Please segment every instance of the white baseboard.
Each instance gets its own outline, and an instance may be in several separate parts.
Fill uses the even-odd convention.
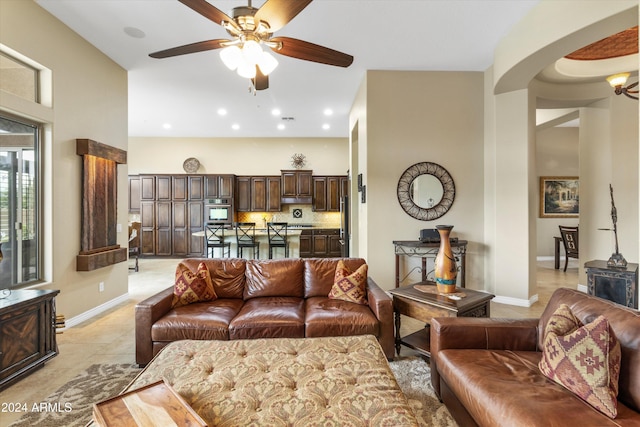
[[[129,300],[129,292],[122,295],[98,306],[91,309],[74,317],[69,319],[65,319],[65,327],[57,329],[59,331],[64,331],[69,328],[75,326],[96,316],[120,304]]]
[[[536,294],[527,300],[523,299],[516,298],[501,296],[497,296],[492,299],[492,302],[503,304],[510,305],[525,307],[531,307],[534,303],[538,301],[538,295]]]

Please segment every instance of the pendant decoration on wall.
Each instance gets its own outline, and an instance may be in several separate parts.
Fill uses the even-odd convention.
[[[291,164],[293,168],[300,169],[306,166],[306,158],[304,154],[300,153],[296,153],[292,155],[291,160]]]
[[[200,164],[199,160],[193,157],[190,157],[185,160],[183,164],[183,169],[188,173],[195,173],[199,170]]]

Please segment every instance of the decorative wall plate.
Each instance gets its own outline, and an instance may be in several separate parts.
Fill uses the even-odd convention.
[[[183,164],[183,169],[188,173],[196,173],[200,167],[200,163],[197,158],[191,157],[185,160]]]
[[[299,169],[305,166],[306,164],[306,158],[304,154],[300,153],[294,153],[296,154],[292,155],[291,165],[297,169]]]

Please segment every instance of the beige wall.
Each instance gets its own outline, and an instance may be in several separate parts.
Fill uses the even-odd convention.
[[[453,235],[469,241],[467,264],[467,286],[482,290],[483,262],[483,166],[482,162],[483,138],[483,74],[470,72],[368,71],[366,79],[366,96],[360,93],[358,100],[366,103],[366,110],[354,107],[351,119],[351,128],[358,120],[360,169],[367,187],[366,204],[355,201],[360,212],[360,221],[366,215],[366,222],[360,224],[359,255],[365,256],[370,266],[370,275],[385,289],[393,288],[395,281],[394,252],[393,240],[416,240],[422,228],[433,228],[438,224],[454,224]],[[397,201],[397,184],[402,173],[413,164],[426,161],[437,163],[449,171],[455,182],[456,194],[452,208],[445,216],[433,221],[416,220],[404,212]]]
[[[184,173],[183,164],[184,160],[190,157],[196,157],[200,162],[201,166],[197,173],[210,174],[262,175],[279,175],[281,169],[294,169],[291,165],[291,156],[296,153],[305,154],[307,163],[304,169],[311,169],[316,175],[346,175],[349,168],[349,155],[348,138],[165,138],[151,138],[131,137],[129,141],[129,174],[150,173]]]
[[[77,272],[75,261],[80,249],[82,158],[75,153],[75,138],[88,138],[127,150],[127,75],[124,70],[33,2],[20,0],[3,0],[0,16],[0,43],[35,61],[51,71],[52,81],[52,108],[34,105],[3,93],[0,99],[0,109],[28,117],[45,124],[47,129],[43,143],[46,158],[43,166],[45,195],[44,201],[45,271],[47,282],[43,287],[61,290],[57,300],[57,311],[70,319],[127,293],[128,271],[126,262],[91,272]],[[127,246],[127,165],[120,165],[118,169],[118,222],[123,224],[124,233],[118,233],[118,244]],[[105,292],[99,292],[99,282],[105,283]]]

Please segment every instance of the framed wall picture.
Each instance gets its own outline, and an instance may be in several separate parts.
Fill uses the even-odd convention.
[[[579,181],[578,177],[540,177],[540,218],[577,218],[579,215]]]

